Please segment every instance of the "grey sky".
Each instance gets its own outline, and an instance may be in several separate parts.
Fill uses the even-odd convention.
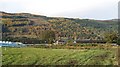
[[[43,15],[57,17],[63,17],[78,18],[82,18],[99,19],[113,19],[117,18],[118,10],[118,1],[120,0],[0,0],[0,11],[2,11],[16,13],[24,12],[29,13]]]

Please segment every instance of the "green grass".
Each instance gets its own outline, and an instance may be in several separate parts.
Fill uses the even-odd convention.
[[[5,65],[62,65],[60,64],[65,65],[73,64],[76,65],[115,65],[117,64],[116,57],[116,50],[114,49],[96,49],[98,48],[94,49],[85,50],[83,49],[54,49],[38,48],[7,48],[6,51],[3,47],[2,49],[2,54],[3,52],[2,60],[2,64]]]

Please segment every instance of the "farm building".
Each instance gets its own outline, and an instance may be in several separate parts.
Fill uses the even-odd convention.
[[[4,41],[0,41],[0,46],[3,47],[25,47],[25,44],[18,42],[12,42]]]
[[[87,39],[84,39],[80,40],[76,40],[77,43],[106,43],[106,41],[102,40],[95,40]]]
[[[66,44],[66,41],[62,40],[59,40],[55,42],[54,45],[62,44],[60,45],[65,44]]]

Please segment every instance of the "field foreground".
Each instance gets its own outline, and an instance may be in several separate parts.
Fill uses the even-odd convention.
[[[3,48],[2,49],[2,54],[3,52],[2,59],[2,65],[117,65],[116,49],[98,49],[100,48],[92,49],[54,49],[38,48],[5,48],[7,49]]]

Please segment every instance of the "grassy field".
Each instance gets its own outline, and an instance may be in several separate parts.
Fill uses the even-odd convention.
[[[93,49],[54,49],[38,48],[31,48],[33,47],[29,48],[28,47],[24,48],[2,48],[2,54],[3,52],[2,59],[2,64],[5,65],[67,65],[65,64],[69,65],[73,65],[71,64],[78,65],[117,65],[116,54],[116,49],[101,49],[97,48]]]

